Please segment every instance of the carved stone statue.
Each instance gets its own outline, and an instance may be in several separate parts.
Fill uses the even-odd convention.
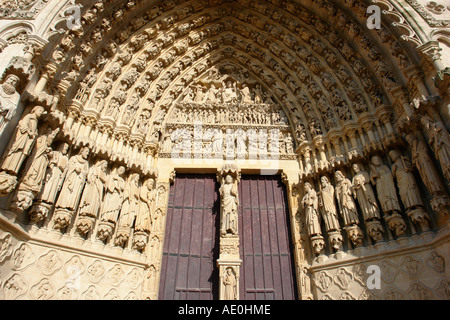
[[[355,163],[353,167],[354,172],[356,173],[352,180],[353,197],[357,199],[363,214],[364,219],[366,223],[367,231],[368,233],[374,241],[383,241],[383,228],[379,220],[380,216],[379,210],[376,201],[374,193],[371,185],[369,176],[367,172],[361,170],[360,165]]]
[[[89,170],[86,184],[80,203],[78,214],[78,219],[76,223],[78,232],[83,235],[90,231],[97,216],[103,199],[104,187],[107,179],[106,172],[108,164],[107,160],[100,160],[93,166]]]
[[[104,200],[100,212],[100,221],[97,232],[97,236],[100,240],[104,241],[110,238],[117,221],[123,202],[123,193],[125,189],[125,181],[124,177],[125,171],[125,167],[120,166],[111,173],[107,182],[105,186],[106,190]]]
[[[219,190],[221,197],[221,235],[231,234],[234,235],[238,235],[238,193],[237,186],[234,179],[231,175],[226,175],[223,181]]]
[[[41,190],[52,150],[51,145],[59,130],[59,128],[53,130],[49,127],[44,135],[38,137],[35,146],[24,171],[25,173],[19,185],[17,196],[13,205],[16,210],[22,211],[28,209],[32,204],[33,200]]]
[[[33,205],[30,211],[30,218],[32,222],[36,223],[46,218],[56,199],[57,194],[60,190],[66,174],[66,170],[69,160],[67,154],[70,146],[66,143],[61,143],[57,151],[52,151],[47,170],[43,188],[37,196]]]
[[[246,104],[253,104],[253,101],[251,93],[249,88],[247,84],[245,83],[241,85],[243,86],[242,87],[240,91],[241,99],[241,103]]]
[[[319,193],[319,200],[318,202],[322,212],[322,217],[324,220],[327,231],[338,230],[340,229],[337,213],[334,200],[334,189],[326,176],[322,176],[320,180],[321,180],[321,189]]]
[[[425,143],[412,135],[410,134],[405,137],[411,147],[412,161],[418,170],[421,177],[424,183],[428,190],[432,194],[438,194],[443,192],[444,188],[442,184],[438,174],[429,155],[427,147]]]
[[[344,221],[345,226],[353,225],[359,223],[358,213],[357,210],[356,205],[352,197],[352,185],[351,181],[344,176],[342,172],[338,170],[335,173],[336,186],[335,188],[336,196],[341,215]]]
[[[122,206],[123,197],[123,193],[125,189],[125,182],[124,177],[125,171],[125,167],[121,166],[111,173],[108,180],[106,184],[106,192],[104,201],[102,206],[101,213],[101,220],[116,223],[120,210]]]
[[[221,129],[215,129],[212,139],[212,148],[213,152],[216,157],[221,156],[222,156],[223,152],[223,134]]]
[[[411,147],[412,161],[419,173],[426,187],[433,197],[431,201],[431,205],[434,210],[445,216],[449,214],[450,200],[447,195],[445,188],[429,154],[425,142],[409,133],[406,138]]]
[[[237,102],[237,92],[236,83],[229,80],[225,83],[223,83],[222,93],[222,97],[223,103],[228,103]]]
[[[20,120],[17,128],[9,147],[5,152],[6,156],[1,166],[1,170],[13,175],[17,175],[24,160],[29,155],[31,151],[38,133],[38,119],[47,113],[42,106],[37,106],[32,109],[32,111]]]
[[[392,169],[393,174],[397,180],[397,184],[399,189],[399,193],[402,201],[406,208],[411,208],[424,205],[421,199],[420,192],[417,185],[412,172],[413,168],[411,162],[405,157],[401,155],[399,151],[395,150],[391,150],[389,154],[393,162]]]
[[[55,214],[53,218],[55,229],[60,229],[66,227],[69,223],[80,199],[82,191],[84,187],[89,168],[88,158],[89,154],[89,148],[83,147],[78,155],[71,157],[68,164],[64,182],[56,204]]]
[[[1,135],[8,122],[14,117],[18,103],[20,99],[20,95],[17,91],[17,87],[20,80],[17,76],[13,75],[8,75],[3,83],[0,87],[0,135]]]
[[[254,103],[256,104],[260,104],[264,103],[264,97],[262,89],[260,84],[256,84],[254,90]]]
[[[420,192],[415,180],[413,173],[413,167],[408,158],[401,155],[399,151],[395,150],[390,150],[389,155],[393,161],[392,170],[392,175],[396,178],[401,200],[407,211],[408,216],[410,216],[413,222],[418,223],[421,225],[423,231],[429,230],[429,217],[423,208],[424,205],[421,198]]]
[[[223,300],[237,300],[237,280],[233,268],[229,267],[227,268],[226,269],[225,274],[223,277],[224,293]]]
[[[379,219],[380,215],[378,207],[375,196],[373,192],[372,186],[370,184],[370,179],[368,173],[364,171],[362,171],[359,164],[354,164],[353,169],[356,174],[355,175],[352,182],[353,188],[353,196],[357,199],[362,211],[365,220],[375,219]]]
[[[304,190],[305,194],[302,199],[301,206],[304,212],[308,234],[311,236],[313,235],[317,235],[321,234],[321,230],[319,217],[318,210],[318,198],[316,192],[312,187],[310,183],[306,182],[304,185]]]
[[[371,160],[371,168],[370,177],[372,184],[376,185],[377,194],[381,204],[382,209],[386,213],[397,211],[401,211],[397,197],[396,192],[394,181],[390,169],[386,165],[382,164],[381,158],[377,156],[373,156]]]
[[[208,90],[207,94],[205,95],[204,102],[210,103],[214,103],[219,102],[218,99],[219,89],[214,85],[216,84],[211,84],[211,86]]]
[[[450,136],[445,126],[441,121],[434,122],[428,117],[426,116],[421,118],[421,122],[427,129],[429,137],[429,143],[433,150],[435,154],[436,158],[440,162],[445,178],[450,182]]]
[[[376,188],[381,205],[382,208],[385,214],[384,218],[388,223],[390,228],[395,231],[397,236],[404,235],[406,229],[406,225],[403,219],[399,213],[401,211],[397,196],[393,177],[388,167],[382,164],[381,159],[377,156],[373,156],[371,162],[372,162],[370,175],[372,183],[376,185]]]
[[[130,176],[129,181],[124,191],[123,202],[119,218],[117,230],[115,240],[115,244],[121,246],[128,240],[130,231],[130,227],[138,214],[139,208],[139,174],[135,173]]]

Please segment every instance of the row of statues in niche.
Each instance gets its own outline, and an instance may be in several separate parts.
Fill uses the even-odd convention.
[[[422,232],[430,230],[430,219],[428,214],[425,210],[420,191],[414,176],[412,163],[397,150],[390,150],[389,155],[393,163],[391,169],[383,163],[379,156],[372,156],[369,172],[365,171],[361,164],[355,163],[352,167],[354,175],[351,181],[339,170],[334,173],[335,185],[331,184],[330,179],[326,176],[320,177],[320,189],[316,192],[310,182],[304,182],[304,195],[301,200],[301,206],[305,221],[307,231],[316,254],[321,254],[324,248],[323,233],[321,226],[322,219],[332,248],[337,251],[342,250],[343,242],[338,214],[340,213],[347,234],[354,247],[363,246],[364,240],[356,202],[360,209],[368,235],[375,242],[382,241],[384,237],[384,230],[381,222],[382,214],[392,232],[398,237],[405,236],[407,226],[402,214],[402,203],[407,215],[411,218],[412,222],[420,226]],[[400,197],[397,196],[397,187],[399,192]]]
[[[163,139],[161,149],[162,153],[181,154],[181,157],[186,154],[200,154],[209,155],[222,158],[224,155],[253,156],[261,155],[269,153],[274,154],[295,154],[294,141],[291,133],[275,129],[271,130],[239,129],[235,130],[218,128],[200,128],[195,127],[194,130],[182,128],[170,129]]]
[[[121,246],[128,240],[132,226],[134,226],[134,247],[140,250],[144,248],[153,224],[158,220],[158,214],[153,212],[152,206],[155,199],[154,178],[149,178],[139,187],[140,179],[138,173],[131,173],[127,181],[125,177],[125,167],[119,166],[107,174],[108,160],[98,160],[93,166],[89,165],[89,149],[85,147],[76,155],[69,158],[69,145],[62,142],[57,150],[52,149],[53,141],[60,130],[49,127],[38,130],[38,121],[47,113],[43,107],[36,105],[20,122],[3,157],[0,169],[1,196],[11,195],[11,209],[17,212],[28,210],[32,222],[37,223],[43,220],[54,210],[53,216],[50,222],[54,229],[64,229],[69,226],[75,213],[79,212],[74,224],[78,233],[83,236],[93,229],[94,223],[99,219],[97,238],[104,241],[108,240],[116,229],[115,244]]]
[[[261,84],[255,84],[252,89],[246,82],[239,86],[234,80],[223,81],[220,85],[212,82],[208,86],[200,83],[188,87],[187,91],[182,98],[182,102],[187,103],[210,104],[222,103],[229,104],[233,103],[248,104],[255,104],[272,103],[272,99],[263,90]]]
[[[210,124],[218,123],[219,124],[230,123],[234,124],[269,125],[288,125],[289,123],[288,119],[284,111],[271,105],[268,110],[267,106],[258,108],[258,106],[250,109],[246,108],[240,108],[236,105],[225,108],[197,108],[190,105],[178,105],[175,109],[169,121],[175,123],[185,123],[200,122]]]
[[[90,165],[88,160],[89,148],[83,148],[79,154],[68,159],[65,153],[68,144],[63,144],[60,151],[56,151],[54,159],[59,160],[49,167],[47,181],[40,195],[38,196],[36,206],[54,206],[55,210],[52,220],[53,229],[64,229],[69,225],[76,211],[75,225],[77,233],[84,236],[93,229],[95,223],[98,218],[97,238],[103,241],[108,241],[115,231],[114,245],[123,247],[130,237],[131,228],[134,227],[133,246],[141,251],[146,245],[150,232],[156,228],[162,228],[160,221],[162,212],[152,210],[156,198],[155,181],[151,176],[141,184],[141,179],[138,173],[130,173],[127,180],[124,166],[115,167],[108,173],[108,161],[101,159]],[[54,186],[59,186],[60,190]]]

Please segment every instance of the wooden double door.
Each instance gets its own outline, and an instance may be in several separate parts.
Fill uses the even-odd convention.
[[[159,299],[168,300],[215,300],[219,298],[219,276],[216,262],[219,256],[220,204],[219,186],[215,175],[178,174],[170,191],[159,291]],[[286,192],[279,176],[267,176],[243,175],[239,184],[239,218],[240,256],[243,262],[240,271],[240,300],[287,300],[296,299],[297,293],[293,260]]]

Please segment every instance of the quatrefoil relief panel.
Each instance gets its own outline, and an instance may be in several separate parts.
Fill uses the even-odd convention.
[[[443,13],[446,9],[446,7],[445,6],[434,1],[431,1],[426,4],[426,8],[431,12],[438,15]]]

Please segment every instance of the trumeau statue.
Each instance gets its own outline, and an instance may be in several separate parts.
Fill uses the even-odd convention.
[[[3,83],[0,87],[0,135],[1,135],[8,122],[14,117],[18,103],[20,99],[20,95],[17,91],[17,87],[20,80],[17,76],[13,75],[8,75]]]
[[[221,235],[231,234],[236,236],[238,233],[238,191],[237,186],[234,179],[231,175],[226,175],[223,181],[219,190],[221,197],[221,211],[222,209],[221,220],[222,223],[221,228]]]
[[[334,230],[339,230],[340,228],[336,209],[334,201],[334,189],[327,177],[323,176],[320,178],[321,182],[321,189],[319,193],[319,200],[318,202],[322,212],[322,217],[325,223],[327,231]]]
[[[371,168],[370,177],[372,184],[376,185],[377,194],[381,204],[382,209],[386,213],[388,212],[401,211],[399,203],[397,198],[395,186],[394,182],[393,177],[390,170],[386,165],[382,164],[380,157],[374,155],[371,160]]]
[[[373,192],[372,186],[370,184],[370,179],[368,173],[361,170],[360,164],[354,164],[353,168],[355,175],[352,182],[353,186],[353,196],[357,199],[362,211],[365,220],[376,219],[380,218],[379,210],[377,205],[375,196]]]
[[[359,220],[356,205],[353,199],[352,194],[352,185],[351,181],[344,176],[342,172],[338,170],[335,173],[336,186],[335,188],[336,196],[339,208],[345,224],[347,226],[359,223]]]
[[[11,140],[11,144],[5,153],[6,157],[3,162],[0,168],[2,170],[13,175],[17,175],[24,160],[31,152],[38,133],[38,119],[47,113],[42,106],[37,106],[32,109],[32,111],[20,120],[14,136]]]
[[[223,275],[224,295],[223,300],[237,300],[237,281],[236,276],[234,273],[233,268],[229,267],[227,268],[226,268],[224,276]]]

